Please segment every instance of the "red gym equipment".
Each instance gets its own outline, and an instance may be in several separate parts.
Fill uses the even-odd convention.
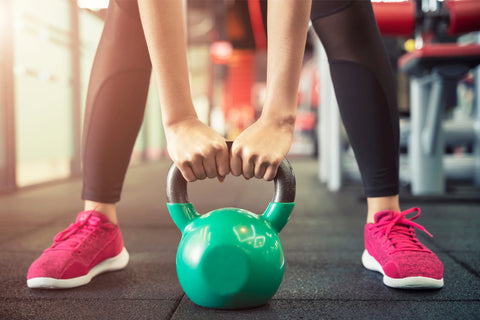
[[[445,109],[446,93],[449,84],[456,84],[471,69],[477,67],[480,62],[480,44],[474,43],[465,45],[457,43],[435,43],[438,34],[453,36],[480,30],[480,0],[449,0],[444,2],[437,2],[434,10],[417,9],[417,4],[421,5],[421,2],[406,1],[398,3],[373,3],[374,11],[380,31],[385,35],[394,36],[414,36],[416,49],[400,58],[399,63],[400,70],[410,75],[410,132],[408,146],[408,155],[412,195],[445,194],[445,168],[446,158],[444,154],[445,139],[454,134],[445,129],[443,124]],[[468,171],[477,186],[480,185],[480,129],[480,110],[477,110],[477,118],[452,131],[462,131],[462,136],[468,136],[473,143],[474,155],[464,169]],[[463,164],[454,159],[449,159],[456,161],[454,166],[457,168]],[[480,74],[477,70],[477,88]]]

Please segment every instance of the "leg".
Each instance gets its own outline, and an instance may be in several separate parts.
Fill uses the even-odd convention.
[[[399,184],[398,180],[399,130],[394,79],[384,46],[376,24],[370,2],[345,0],[331,1],[314,1],[312,5],[312,19],[313,25],[325,48],[329,61],[334,86],[342,119],[359,166],[368,199],[368,207],[367,222],[373,222],[373,217],[376,212],[389,209],[399,211],[398,192]]]
[[[110,2],[104,29],[94,62],[88,90],[83,139],[83,185],[82,198],[86,201],[84,210],[90,210],[95,208],[106,215],[115,223],[116,219],[114,203],[119,201],[124,179],[134,144],[143,119],[151,71],[151,64],[138,10],[137,1],[133,0],[118,0]]]
[[[399,288],[441,288],[443,284],[443,265],[436,255],[416,239],[415,228],[426,231],[423,227],[413,222],[420,213],[420,208],[413,208],[400,213],[398,194],[399,140],[399,126],[393,77],[387,57],[375,20],[370,2],[362,0],[314,1],[312,7],[312,17],[313,25],[323,44],[328,57],[335,91],[342,118],[359,166],[367,197],[368,208],[367,221],[364,232],[365,248],[362,258],[362,264],[368,269],[383,273],[383,281],[387,286]],[[416,216],[409,218],[405,217],[412,212],[419,212]],[[330,7],[334,4],[338,5],[334,9]],[[330,8],[324,7],[327,2]]]
[[[87,100],[84,133],[84,150],[83,157],[84,181],[82,197],[85,201],[85,210],[79,214],[75,222],[55,237],[53,245],[31,264],[27,276],[27,285],[31,288],[71,288],[87,284],[97,275],[104,272],[123,269],[127,264],[129,259],[116,218],[115,204],[120,198],[123,181],[135,140],[142,122],[151,69],[150,62],[141,24],[136,0],[113,0],[110,4],[104,28],[91,75]]]

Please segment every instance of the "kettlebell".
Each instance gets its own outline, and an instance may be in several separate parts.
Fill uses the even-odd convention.
[[[182,233],[176,256],[176,265],[177,275],[182,288],[191,301],[203,307],[225,309],[238,309],[255,307],[266,304],[278,290],[283,278],[285,263],[284,251],[278,235],[287,222],[294,206],[295,192],[295,179],[291,165],[285,158],[280,165],[274,180],[275,188],[274,196],[263,214],[259,215],[240,208],[222,208],[200,215],[189,201],[187,193],[187,182],[177,167],[172,164],[167,177],[167,206],[173,220]]]

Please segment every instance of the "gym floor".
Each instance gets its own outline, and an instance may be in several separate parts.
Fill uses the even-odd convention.
[[[420,240],[438,254],[445,266],[445,286],[442,290],[410,291],[390,289],[382,284],[380,274],[365,270],[360,261],[363,245],[363,228],[366,210],[360,187],[352,182],[339,193],[330,193],[317,179],[317,165],[315,161],[299,159],[292,162],[297,178],[296,206],[290,221],[280,235],[286,253],[286,266],[284,279],[277,293],[269,303],[259,308],[235,311],[213,310],[195,306],[184,294],[178,282],[175,267],[175,253],[181,234],[170,218],[165,205],[165,178],[170,163],[166,160],[131,168],[126,179],[123,196],[118,208],[123,237],[131,259],[125,270],[97,276],[90,284],[79,288],[66,290],[31,290],[26,287],[26,275],[29,265],[52,241],[54,235],[69,225],[74,219],[82,204],[79,198],[81,179],[76,179],[22,190],[15,193],[0,196],[0,319],[274,319],[480,319],[480,198],[464,201],[451,199],[447,201],[406,197],[402,204],[403,210],[416,205],[422,208],[422,215],[416,220],[435,236],[431,238],[417,230]],[[222,183],[212,180],[189,183],[189,196],[197,211],[203,213],[222,207],[240,207],[259,213],[263,212],[273,193],[273,183],[229,177]]]

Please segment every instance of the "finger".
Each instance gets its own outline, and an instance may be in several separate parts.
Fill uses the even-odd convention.
[[[265,173],[263,177],[264,180],[269,181],[273,180],[276,176],[279,165],[279,163],[271,163],[266,169]]]
[[[194,174],[195,174],[196,178],[202,180],[206,178],[206,173],[203,164],[203,157],[197,156],[196,156],[193,161],[191,166]]]
[[[225,177],[230,171],[229,153],[227,148],[225,144],[225,147],[218,151],[215,156],[216,168],[216,169],[218,176]]]
[[[254,157],[252,158],[243,158],[242,160],[242,164],[243,176],[248,179],[252,178],[254,175],[255,165],[255,159]]]
[[[238,154],[232,153],[232,156],[230,160],[230,170],[233,176],[240,176],[242,173],[242,160],[240,156]]]
[[[214,154],[210,154],[208,157],[204,158],[203,162],[203,166],[207,177],[209,178],[213,178],[217,176],[217,168]]]
[[[177,166],[181,172],[185,180],[189,182],[193,182],[197,179],[189,163],[184,163],[186,164],[181,164],[177,165]]]
[[[257,162],[255,165],[255,177],[259,179],[261,179],[264,177],[266,170],[270,163],[266,162],[257,161]]]

